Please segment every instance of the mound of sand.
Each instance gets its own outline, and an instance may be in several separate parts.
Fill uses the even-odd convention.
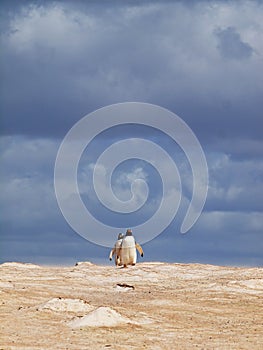
[[[136,322],[132,322],[129,318],[121,316],[121,315],[114,310],[108,307],[99,307],[85,316],[74,320],[69,322],[68,325],[73,328],[88,327],[115,327],[122,324],[132,323],[133,324],[137,324]]]
[[[58,312],[85,312],[93,310],[93,307],[90,305],[85,301],[80,299],[60,298],[53,298],[36,308],[39,310],[50,310]]]

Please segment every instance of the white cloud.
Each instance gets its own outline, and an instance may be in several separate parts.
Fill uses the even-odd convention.
[[[90,40],[89,36],[97,27],[97,19],[82,13],[77,10],[70,11],[62,4],[46,4],[48,5],[36,6],[32,5],[24,7],[22,11],[12,19],[10,26],[12,34],[8,37],[8,41],[11,47],[19,54],[29,52],[36,56],[38,54],[36,50],[43,48],[53,49],[53,55],[59,54],[60,55],[66,54],[76,55],[76,50],[79,52],[83,43],[89,44]]]
[[[10,179],[10,181],[2,183],[1,187],[2,201],[2,222],[14,223],[12,225],[18,227],[31,226],[36,226],[40,223],[43,223],[46,219],[50,220],[55,218],[55,214],[57,214],[56,205],[53,191],[53,187],[49,180],[50,179],[37,178],[22,178]]]
[[[30,140],[19,137],[3,137],[1,141],[2,155],[2,187],[3,219],[9,221],[15,217],[18,222],[34,222],[57,214],[57,205],[54,193],[53,180],[53,174],[56,154],[59,142],[41,139]],[[253,160],[242,161],[232,160],[230,156],[223,154],[217,154],[209,153],[208,161],[210,177],[210,185],[207,206],[207,210],[254,211],[260,211],[261,206],[263,165],[261,161]],[[113,178],[112,188],[115,196],[121,200],[131,199],[131,185],[138,178],[148,182],[151,175],[151,171],[140,164],[136,166],[120,168]],[[97,203],[97,198],[94,190],[92,177],[94,166],[87,157],[83,165],[79,170],[79,188],[82,194],[87,196],[91,202]],[[182,203],[183,210],[188,207],[192,192],[192,174],[188,164],[179,157],[175,161],[178,167],[181,178],[184,185]],[[162,184],[157,182],[151,184],[148,203],[141,214],[146,217],[152,215],[160,203]],[[174,174],[171,174],[164,159],[155,159],[156,163],[161,167],[167,186],[171,204],[175,203],[175,199],[180,195],[174,189]],[[105,194],[106,201],[110,207],[112,201],[112,195],[105,180],[107,169],[101,168],[101,177],[96,179],[98,185]],[[140,204],[144,200],[147,193],[139,186],[133,188],[135,196]],[[71,164],[66,164],[65,170]],[[68,182],[63,185],[69,187]]]
[[[233,211],[241,210],[246,211],[262,211],[261,199],[263,195],[262,177],[263,171],[263,164],[262,160],[258,159],[245,160],[233,159],[228,155],[224,154],[218,154],[210,153],[208,159],[209,171],[210,175],[208,199],[210,208],[221,210],[227,209]]]
[[[227,234],[231,234],[235,236],[245,237],[245,235],[248,239],[255,234],[261,234],[263,225],[263,214],[259,212],[252,212],[248,213],[240,212],[214,211],[212,212],[204,212],[197,223],[198,229],[200,231],[206,232],[207,235],[217,235],[221,233],[224,238]]]
[[[93,172],[96,164],[91,163],[80,171],[80,186],[82,194],[87,194],[91,200],[97,201],[97,196],[104,205],[113,210],[115,207],[114,203],[117,200],[120,205],[120,209],[125,206],[126,210],[130,211],[134,211],[134,206],[139,207],[147,200],[148,193],[145,187],[146,180],[148,175],[141,167],[119,171],[117,175],[111,179],[111,183],[110,188],[108,182],[112,169],[107,169],[103,164],[96,165],[96,178],[95,177],[96,187],[99,191],[95,195],[94,191]],[[128,203],[124,202],[128,201]]]

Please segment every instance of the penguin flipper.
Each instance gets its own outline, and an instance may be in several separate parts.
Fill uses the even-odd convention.
[[[141,245],[136,242],[135,247],[136,245],[136,248],[141,256],[142,258],[144,254],[142,247],[140,246]]]

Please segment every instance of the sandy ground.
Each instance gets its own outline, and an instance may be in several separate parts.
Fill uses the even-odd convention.
[[[263,349],[263,268],[234,268],[192,264],[141,263],[127,269],[96,265],[86,262],[70,267],[51,267],[14,263],[7,263],[0,265],[0,349],[77,349],[233,349]]]

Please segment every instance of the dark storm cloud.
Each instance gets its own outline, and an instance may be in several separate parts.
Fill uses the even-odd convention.
[[[1,91],[0,95],[1,121],[1,223],[5,230],[1,237],[1,259],[41,262],[55,262],[100,259],[108,255],[107,249],[93,245],[79,237],[67,224],[59,210],[54,193],[53,178],[55,159],[61,140],[74,123],[88,113],[109,104],[128,101],[148,102],[168,108],[186,121],[198,138],[206,154],[209,170],[209,191],[204,213],[187,236],[178,235],[180,225],[192,192],[192,173],[175,146],[156,130],[132,127],[118,127],[102,135],[95,145],[96,151],[100,151],[113,142],[127,136],[148,137],[174,155],[184,184],[184,205],[176,218],[162,235],[146,245],[148,260],[191,261],[238,264],[262,264],[262,191],[263,187],[262,140],[262,56],[262,18],[263,6],[261,1],[203,1],[49,1],[1,1]],[[90,180],[85,172],[94,161],[94,152],[83,160],[81,186],[90,193]],[[127,167],[116,172],[119,194],[126,194],[121,170],[127,175]],[[135,176],[138,168],[129,169],[129,176]],[[109,215],[106,222],[115,222]],[[142,232],[135,232],[139,239]],[[92,207],[94,202],[89,198]]]
[[[62,136],[81,117],[99,107],[109,104],[131,100],[155,103],[171,109],[185,119],[204,141],[215,137],[226,138],[240,135],[261,138],[258,126],[261,122],[260,113],[261,98],[259,74],[260,64],[256,57],[249,57],[253,60],[237,65],[220,61],[217,45],[219,39],[221,53],[234,50],[242,57],[253,54],[249,48],[256,46],[260,31],[254,30],[253,37],[243,20],[235,15],[244,9],[239,9],[236,3],[222,3],[230,14],[228,21],[232,25],[213,33],[227,21],[223,14],[214,20],[217,10],[213,3],[199,2],[192,6],[179,2],[145,2],[135,5],[105,2],[104,6],[95,6],[93,2],[52,2],[32,4],[26,2],[18,11],[15,6],[9,17],[9,22],[2,34],[2,43],[3,53],[1,66],[3,73],[1,113],[4,117],[2,123],[2,132],[6,134],[21,134],[49,136]],[[251,36],[249,40],[241,39],[241,35],[234,26]],[[251,7],[247,6],[248,16],[254,11],[259,10],[254,2]],[[253,20],[257,23],[256,15]]]
[[[179,235],[179,227],[173,226],[171,233],[165,232],[160,239],[156,239],[148,243],[144,246],[144,250],[150,254],[144,258],[149,261],[158,260],[161,251],[163,254],[163,261],[176,261],[184,263],[193,262],[215,264],[221,265],[223,260],[225,265],[248,266],[263,266],[262,251],[262,235],[261,231],[262,223],[262,215],[258,214],[253,215],[241,213],[223,213],[213,212],[215,213],[206,214],[201,217],[192,231],[185,235]]]
[[[39,264],[68,264],[73,265],[78,261],[90,261],[95,263],[101,259],[105,264],[108,250],[90,243],[77,235],[66,225],[61,222],[59,230],[60,231],[50,230],[43,226],[39,227],[37,234],[34,228],[28,228],[26,232],[15,230],[11,227],[6,226],[6,230],[0,235],[0,263],[7,261],[14,261],[31,262]]]

